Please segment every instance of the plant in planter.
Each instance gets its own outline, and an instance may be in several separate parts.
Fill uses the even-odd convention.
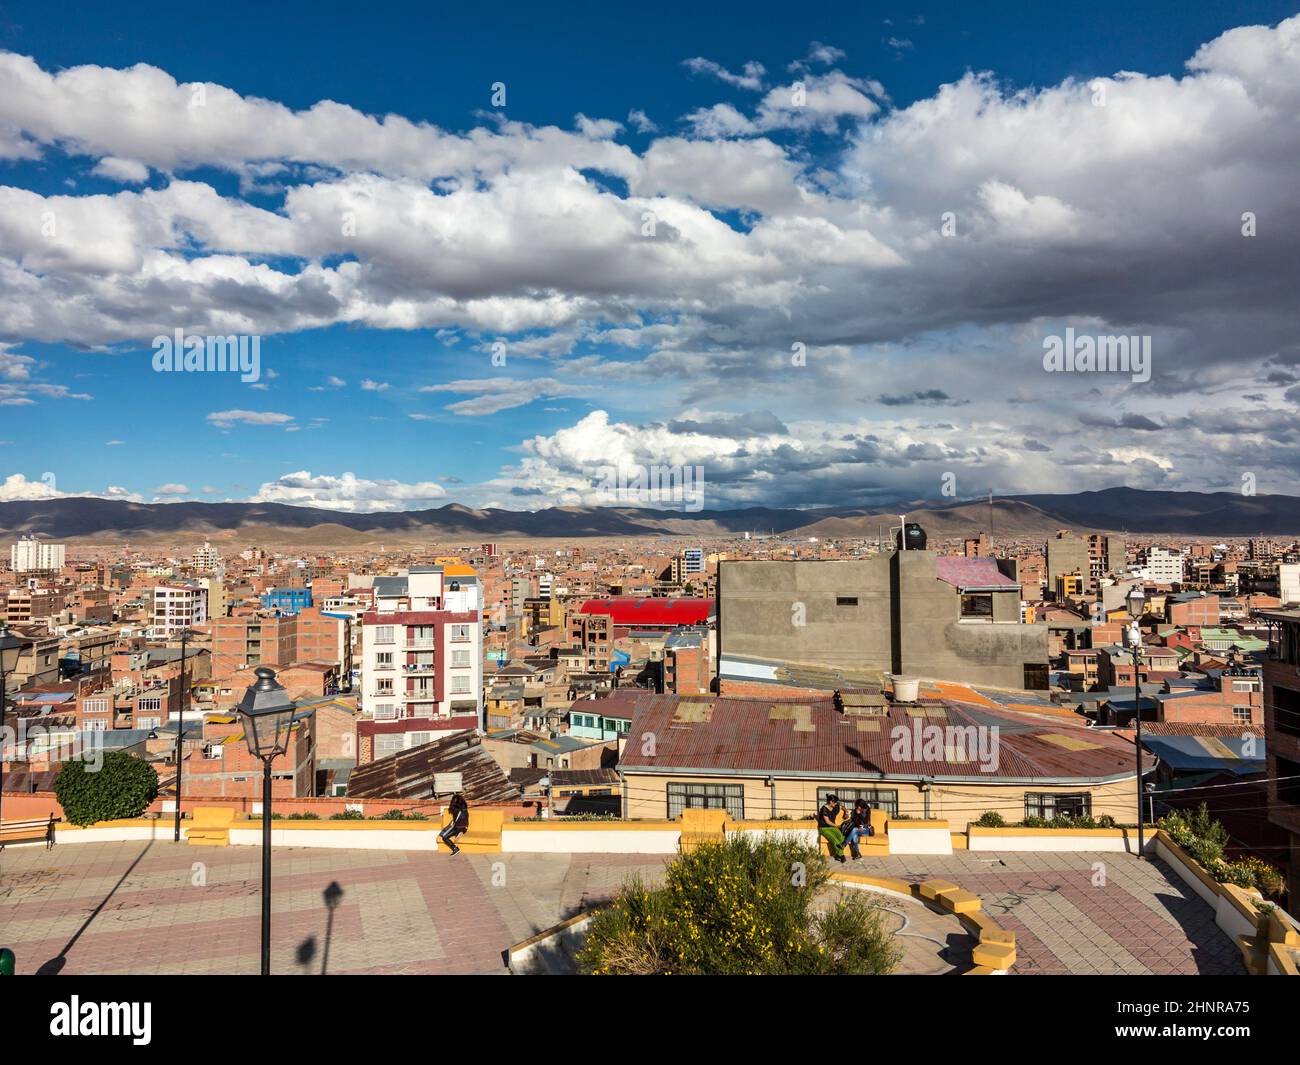
[[[999,828],[1007,826],[1005,820],[1001,814],[995,811],[986,811],[977,819],[975,823],[978,827],[991,828]]]

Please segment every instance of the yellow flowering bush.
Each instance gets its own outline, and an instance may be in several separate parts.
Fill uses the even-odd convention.
[[[670,863],[663,886],[653,888],[637,877],[624,886],[612,904],[595,915],[577,959],[581,972],[600,975],[659,974],[705,975],[826,974],[871,974],[892,972],[902,954],[881,923],[876,903],[855,892],[814,906],[829,881],[830,869],[817,848],[771,834],[755,840],[737,834],[724,842],[704,844]]]

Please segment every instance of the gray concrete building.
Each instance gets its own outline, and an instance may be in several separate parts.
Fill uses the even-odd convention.
[[[1047,688],[1047,626],[1020,624],[1020,587],[997,559],[938,557],[931,551],[898,551],[861,560],[725,561],[719,564],[717,622],[721,676],[733,663],[744,676],[744,662],[759,668],[766,663],[865,673],[881,672],[1010,688]]]

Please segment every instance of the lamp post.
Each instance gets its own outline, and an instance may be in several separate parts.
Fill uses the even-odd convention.
[[[1138,823],[1138,859],[1142,860],[1144,849],[1143,796],[1142,773],[1142,742],[1140,688],[1139,684],[1142,648],[1141,635],[1138,619],[1134,616],[1128,629],[1128,637],[1133,658],[1134,672],[1135,716],[1135,729],[1136,788]]]
[[[182,741],[185,711],[188,693],[185,670],[187,643],[190,633],[189,629],[183,629],[181,633],[181,643],[180,682],[181,686],[175,754],[176,775],[175,780],[175,819],[174,840],[179,843],[181,839],[182,751]]]
[[[21,653],[26,641],[9,633],[7,625],[0,623],[0,824],[3,823],[2,809],[3,795],[4,752],[6,729],[7,693],[8,676],[16,670]]]
[[[262,818],[263,826],[261,975],[270,975],[271,831],[271,764],[273,759],[287,751],[296,706],[276,679],[274,670],[261,666],[255,672],[257,679],[247,690],[236,708],[242,720],[248,750],[263,762],[263,789]]]

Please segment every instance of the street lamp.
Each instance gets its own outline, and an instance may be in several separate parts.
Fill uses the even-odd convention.
[[[242,720],[248,751],[263,762],[263,783],[262,938],[261,975],[270,975],[271,830],[271,765],[273,758],[287,752],[296,706],[276,679],[274,670],[267,667],[255,669],[256,682],[248,687],[236,709]]]
[[[0,824],[3,823],[2,811],[4,758],[4,745],[6,732],[5,721],[7,706],[7,683],[9,674],[16,671],[21,653],[26,641],[9,633],[7,626],[0,621]]]
[[[1139,861],[1143,856],[1144,850],[1142,760],[1141,698],[1139,685],[1142,649],[1141,631],[1136,616],[1132,620],[1127,631],[1128,640],[1133,657],[1135,706],[1135,729],[1136,787],[1138,823],[1138,853]]]

